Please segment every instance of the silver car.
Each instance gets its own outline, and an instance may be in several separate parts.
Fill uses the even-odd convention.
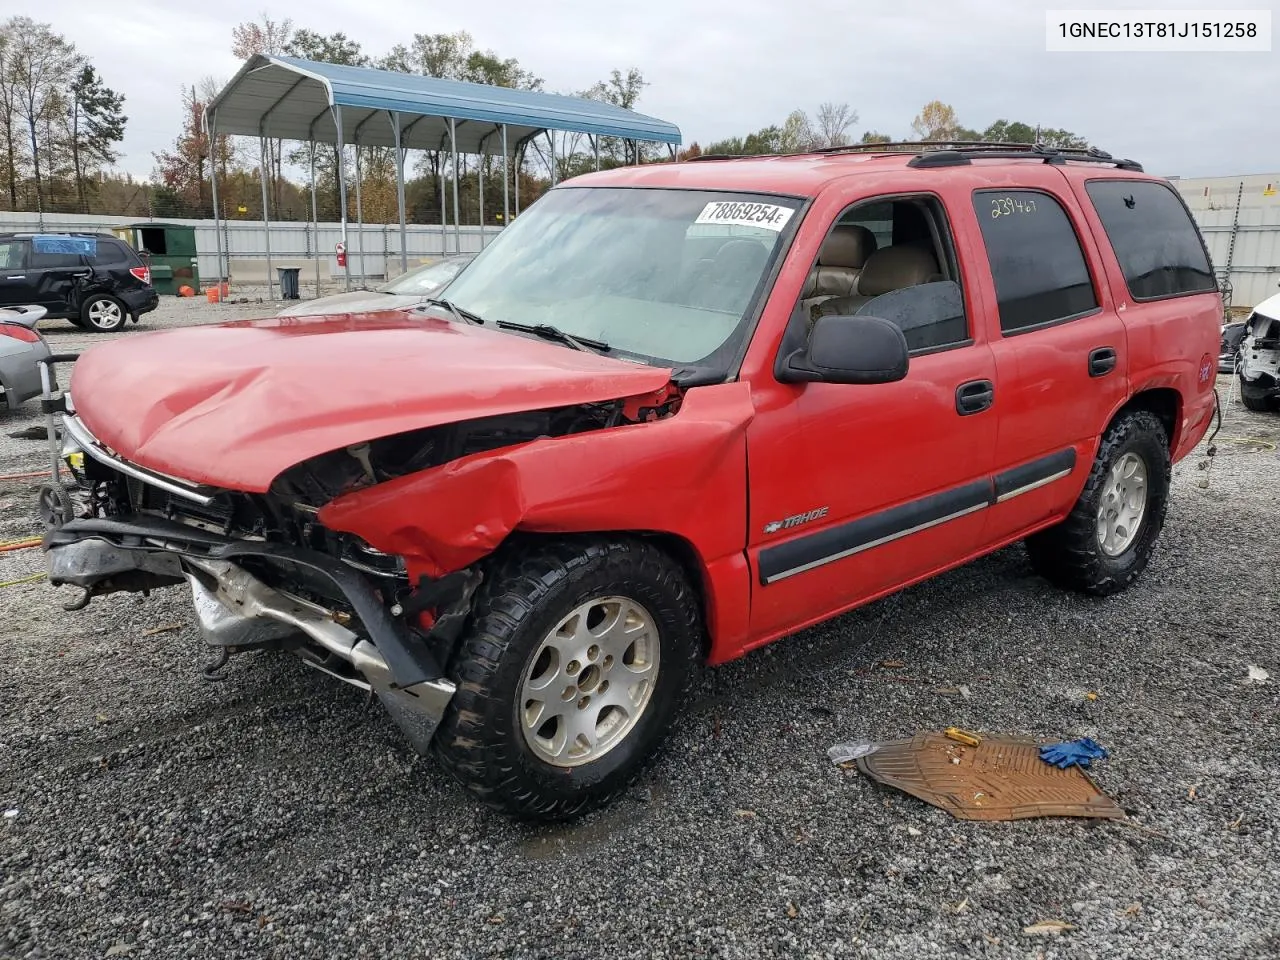
[[[279,312],[278,316],[307,316],[331,314],[362,313],[417,306],[440,291],[475,257],[471,254],[447,257],[413,269],[373,290],[354,291],[300,302]]]
[[[41,394],[41,382],[38,363],[51,355],[48,345],[35,328],[37,323],[47,312],[44,306],[19,306],[0,309],[0,393],[7,408],[13,410],[25,401]]]

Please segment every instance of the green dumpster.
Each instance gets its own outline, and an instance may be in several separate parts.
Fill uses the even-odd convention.
[[[152,284],[160,294],[171,293],[176,294],[177,287],[174,282],[174,269],[166,264],[151,262],[150,267]]]
[[[114,232],[138,251],[151,268],[153,285],[160,294],[177,295],[181,286],[190,286],[195,293],[200,293],[195,228],[187,225],[160,223],[147,221],[118,228]]]

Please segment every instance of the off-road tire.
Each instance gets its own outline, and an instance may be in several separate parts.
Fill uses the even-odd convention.
[[[685,698],[703,646],[699,601],[681,566],[651,543],[630,537],[577,537],[548,541],[530,540],[504,550],[489,566],[470,621],[449,669],[457,691],[435,737],[436,752],[444,767],[470,792],[488,805],[522,820],[564,821],[603,805],[626,788],[653,754]],[[558,767],[538,757],[525,741],[516,702],[524,676],[545,635],[576,607],[595,597],[624,596],[642,604],[657,624],[660,652],[657,682],[643,714],[623,739],[598,758],[575,767]]]
[[[1134,411],[1120,415],[1105,432],[1085,487],[1066,520],[1026,539],[1026,547],[1033,569],[1056,586],[1096,596],[1107,596],[1125,589],[1141,575],[1148,563],[1165,519],[1171,475],[1169,443],[1165,427],[1155,415],[1146,411]],[[1098,541],[1097,521],[1104,484],[1113,464],[1126,453],[1134,453],[1143,459],[1147,472],[1147,505],[1138,535],[1124,552],[1113,558],[1104,554]]]
[[[130,318],[129,310],[118,298],[104,294],[94,294],[85,299],[80,312],[81,326],[86,329],[96,332],[115,332],[125,328]],[[101,321],[95,321],[92,315],[96,304],[112,304],[118,313],[112,315],[111,325],[107,326],[100,325]]]
[[[1238,376],[1239,389],[1241,401],[1247,410],[1254,412],[1269,412],[1275,409],[1275,402],[1272,396],[1267,392],[1258,393],[1252,391],[1252,385],[1242,377]]]

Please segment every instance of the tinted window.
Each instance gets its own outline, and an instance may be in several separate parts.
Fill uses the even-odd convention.
[[[35,268],[45,268],[78,267],[83,265],[80,255],[69,253],[43,252],[33,249],[30,259],[30,267]]]
[[[15,270],[24,268],[24,242],[15,240],[0,240],[0,270]]]
[[[129,261],[129,259],[122,245],[114,242],[104,241],[98,243],[96,254],[93,259],[95,263],[103,265],[121,264]]]
[[[1131,296],[1139,300],[1154,299],[1217,290],[1210,263],[1203,244],[1192,220],[1181,200],[1172,189],[1160,183],[1127,180],[1123,181],[1089,181],[1086,188],[1118,259]]]
[[[1007,333],[1079,315],[1095,309],[1098,303],[1077,235],[1061,205],[1050,195],[1033,191],[976,191],[974,201],[996,288],[1001,330]]]

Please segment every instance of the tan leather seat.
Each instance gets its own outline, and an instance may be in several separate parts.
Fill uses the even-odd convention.
[[[806,311],[827,298],[848,296],[854,293],[860,273],[868,259],[876,250],[877,242],[873,233],[861,225],[835,225],[821,247],[816,265],[811,271],[800,296]]]
[[[813,317],[829,315],[852,315],[861,306],[873,298],[898,289],[934,281],[940,278],[936,257],[922,246],[908,244],[894,246],[878,250],[869,257],[861,272],[853,295],[828,299],[818,304],[813,313]]]

